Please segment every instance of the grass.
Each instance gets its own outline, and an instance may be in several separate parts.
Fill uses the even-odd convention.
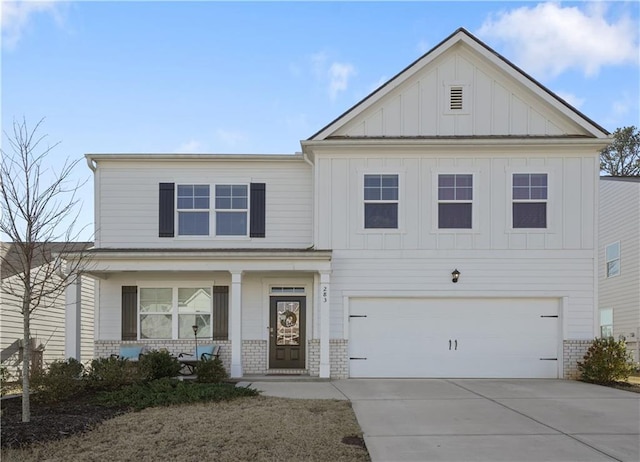
[[[366,461],[370,460],[367,451],[360,447],[342,443],[343,438],[362,435],[349,402],[343,401],[321,400],[296,400],[258,396],[230,401],[150,408],[120,416],[105,422],[89,432],[62,440],[23,449],[2,450],[3,462],[60,461],[142,461],[173,460],[201,462],[205,460],[228,461]]]

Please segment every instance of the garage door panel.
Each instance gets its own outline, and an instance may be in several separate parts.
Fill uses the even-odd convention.
[[[350,333],[350,376],[355,377],[558,377],[558,299],[397,299],[352,299],[351,304]]]

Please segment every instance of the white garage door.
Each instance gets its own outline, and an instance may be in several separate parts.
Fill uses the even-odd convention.
[[[559,313],[559,299],[443,299],[355,298],[350,300],[350,328],[349,349],[351,377],[403,377],[558,378]]]

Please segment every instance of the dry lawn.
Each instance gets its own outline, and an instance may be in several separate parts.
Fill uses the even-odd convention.
[[[147,461],[172,460],[201,462],[205,460],[230,461],[370,461],[366,449],[342,443],[344,437],[362,435],[349,402],[325,400],[296,400],[261,396],[234,400],[230,402],[187,405],[164,408],[150,408],[139,412],[126,414],[107,421],[88,433],[25,449],[2,450],[2,462],[59,461]]]

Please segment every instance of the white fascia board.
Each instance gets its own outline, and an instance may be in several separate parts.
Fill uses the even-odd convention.
[[[258,162],[285,162],[289,161],[298,162],[305,162],[302,152],[289,155],[257,154],[174,154],[170,153],[158,154],[130,153],[88,153],[84,155],[88,162],[95,164],[100,161],[156,161],[175,162],[196,161],[219,161]]]

